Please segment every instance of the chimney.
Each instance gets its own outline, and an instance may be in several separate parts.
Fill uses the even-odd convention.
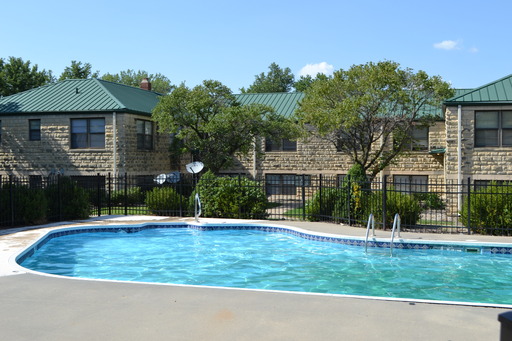
[[[151,91],[152,87],[151,88],[151,84],[148,79],[149,78],[145,78],[141,81],[140,86],[140,88],[146,90]]]

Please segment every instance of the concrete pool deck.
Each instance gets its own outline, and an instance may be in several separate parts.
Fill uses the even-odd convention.
[[[12,265],[12,257],[51,229],[72,226],[136,223],[154,221],[155,217],[104,217],[81,222],[12,229],[0,231],[0,334],[2,340],[325,340],[499,340],[500,326],[496,316],[508,309],[381,300],[323,295],[231,289],[86,280],[48,276],[32,273]],[[352,236],[364,236],[366,229],[325,223],[267,221],[262,223],[293,226],[308,230]],[[448,240],[512,243],[512,238],[468,235],[402,233],[403,239]],[[377,237],[389,238],[390,231],[377,231]],[[164,217],[161,221],[192,221]]]

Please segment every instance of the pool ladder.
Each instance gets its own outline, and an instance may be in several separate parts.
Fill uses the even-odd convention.
[[[393,247],[394,243],[395,231],[397,232],[397,237],[401,239],[400,233],[401,223],[401,219],[398,213],[396,213],[394,219],[393,226],[390,241],[390,251],[392,256]],[[371,226],[372,229],[372,236],[375,237],[375,220],[373,214],[370,214],[368,220],[365,238],[365,253],[367,252],[368,242],[369,232]]]
[[[199,221],[199,217],[201,214],[201,203],[198,192],[195,194],[194,203],[194,213],[195,221],[197,222]]]
[[[370,214],[368,220],[365,239],[365,253],[367,252],[367,248],[369,232],[370,227],[371,225],[372,231],[372,236],[375,237],[375,222],[373,214]]]

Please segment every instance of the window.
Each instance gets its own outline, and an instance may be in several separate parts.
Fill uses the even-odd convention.
[[[267,152],[284,151],[297,151],[297,142],[295,141],[291,141],[287,139],[282,139],[277,141],[273,141],[272,139],[267,138],[265,141],[265,151]]]
[[[311,186],[311,175],[281,174],[266,174],[266,183],[267,195],[296,195],[296,191],[297,187],[306,186]]]
[[[41,129],[41,123],[40,119],[30,119],[29,122],[29,140],[32,141],[40,141],[41,139],[41,132],[40,127]]]
[[[487,147],[512,146],[512,111],[475,111],[475,147]]]
[[[105,118],[92,118],[90,119],[71,119],[71,149],[82,148],[105,148]]]
[[[428,139],[429,131],[428,127],[418,126],[413,126],[409,132],[408,136],[410,139],[407,143],[407,140],[404,145],[404,150],[417,151],[428,150],[429,146],[429,141]],[[398,140],[393,142],[395,148],[398,148]]]
[[[153,150],[153,122],[149,121],[140,120],[136,120],[137,142],[137,149],[144,150]]]
[[[414,175],[395,175],[393,178],[393,182],[395,190],[401,192],[428,192],[428,176]]]
[[[414,151],[423,150],[428,150],[429,144],[428,136],[429,132],[429,131],[428,127],[425,127],[415,126],[411,129],[410,133],[411,141],[407,148],[411,150],[416,150]]]

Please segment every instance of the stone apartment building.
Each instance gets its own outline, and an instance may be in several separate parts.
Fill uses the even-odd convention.
[[[35,179],[58,173],[71,176],[90,176],[98,173],[150,175],[169,171],[170,167],[168,148],[169,139],[156,133],[155,123],[151,121],[151,112],[158,101],[159,94],[151,91],[151,84],[146,80],[137,88],[96,79],[81,79],[79,80],[65,80],[6,97],[0,98],[0,175],[28,176]]]
[[[157,133],[155,124],[149,117],[160,96],[149,88],[141,89],[95,79],[81,80],[66,80],[0,99],[0,175],[46,176],[58,172],[73,176],[94,175],[98,173],[131,174],[146,176],[177,170],[172,166],[168,151],[169,137]],[[416,141],[411,147],[411,151],[380,173],[402,184],[422,184],[426,189],[429,183],[460,182],[470,177],[474,182],[501,181],[512,181],[512,75],[477,88],[457,90],[456,96],[445,101],[436,114],[441,118],[427,129],[420,129],[414,132]],[[294,193],[298,174],[306,179],[319,174],[343,177],[351,166],[350,161],[333,146],[315,138],[297,141],[263,141],[260,146],[262,153],[239,159],[237,165],[225,173],[242,173],[265,177],[267,181],[284,186],[273,186]],[[290,116],[304,95],[300,93],[276,93],[272,94],[242,94],[236,96],[242,104],[259,103],[273,106],[280,115]]]

